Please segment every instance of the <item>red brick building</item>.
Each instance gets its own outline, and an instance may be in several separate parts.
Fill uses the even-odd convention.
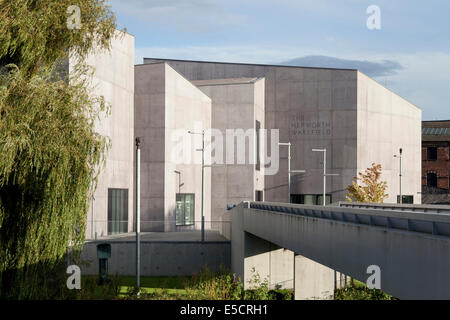
[[[424,121],[422,124],[422,202],[432,204],[450,204],[450,120],[445,121]]]

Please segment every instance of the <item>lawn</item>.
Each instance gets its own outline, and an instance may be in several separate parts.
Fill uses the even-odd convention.
[[[110,276],[112,283],[109,285],[105,285],[101,286],[97,284],[98,276],[84,276],[82,280],[83,285],[81,286],[87,288],[86,292],[90,292],[89,298],[100,299],[115,297],[121,299],[129,297],[131,292],[134,290],[136,282],[136,276]],[[177,297],[187,295],[186,286],[192,278],[178,276],[176,277],[141,277],[140,280],[141,294],[148,295],[152,295],[164,293],[164,295]],[[115,292],[116,289],[119,292]]]

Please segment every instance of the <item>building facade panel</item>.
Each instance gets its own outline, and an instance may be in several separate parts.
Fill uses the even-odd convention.
[[[86,63],[94,69],[91,85],[93,94],[103,96],[110,107],[110,114],[103,114],[95,124],[97,133],[110,138],[111,145],[106,155],[106,165],[99,177],[98,184],[87,215],[86,238],[93,238],[107,235],[111,233],[131,231],[133,226],[134,180],[133,164],[134,144],[134,36],[117,31],[116,38],[112,39],[110,52],[99,52],[88,57]],[[69,73],[77,62],[72,59],[69,63]]]

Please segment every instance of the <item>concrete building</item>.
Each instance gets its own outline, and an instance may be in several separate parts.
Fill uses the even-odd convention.
[[[449,154],[450,142],[450,120],[444,121],[424,121],[422,124],[422,197],[423,203],[432,204],[450,204],[450,158]]]
[[[360,72],[356,70],[348,70],[243,64],[153,59],[144,59],[145,64],[165,62],[212,97],[213,115],[220,103],[214,101],[221,98],[221,94],[214,91],[204,89],[208,83],[218,85],[231,81],[223,79],[256,78],[264,79],[264,111],[264,120],[262,127],[268,129],[279,129],[280,142],[292,142],[292,169],[306,169],[306,174],[298,174],[292,178],[291,195],[295,203],[320,204],[323,187],[322,178],[322,155],[311,152],[312,148],[327,148],[327,171],[340,175],[328,178],[327,189],[327,202],[335,202],[345,199],[346,189],[358,172],[363,171],[373,163],[380,163],[383,168],[383,179],[387,181],[389,197],[386,202],[396,202],[399,194],[399,163],[393,156],[403,149],[402,194],[408,196],[415,203],[421,203],[421,160],[421,110]],[[288,192],[286,150],[281,149],[280,167],[277,174],[264,176],[263,200],[271,201],[286,201]],[[228,99],[238,99],[232,105],[240,104],[239,97],[228,92]],[[223,127],[223,123],[214,123],[213,117],[213,126]],[[247,176],[240,176],[242,182],[248,181]],[[252,194],[248,200],[255,200],[256,195]],[[220,206],[213,201],[212,207]],[[273,145],[267,147],[272,151]],[[237,186],[243,184],[236,181]]]
[[[188,131],[194,131],[196,126],[200,126],[199,134],[201,130],[211,128],[211,99],[167,64],[163,63],[135,66],[135,136],[142,139],[141,178],[141,223],[142,231],[172,231],[198,226],[201,221],[202,193],[202,177],[201,152],[195,151],[203,146],[200,134],[195,135],[196,139],[188,146],[188,150],[175,150],[177,142],[173,138],[178,134],[187,141],[191,141]],[[211,221],[211,171],[205,168],[204,209],[205,221]],[[188,156],[187,161],[177,161],[184,156]]]
[[[231,204],[236,204],[249,199],[257,199],[261,201],[264,188],[264,168],[258,160],[253,164],[248,161],[251,155],[250,146],[244,149],[246,161],[240,165],[236,159],[240,156],[235,145],[239,143],[239,137],[235,137],[236,130],[240,130],[257,133],[264,128],[264,103],[265,83],[264,78],[243,78],[239,79],[221,79],[198,81],[192,81],[201,90],[212,99],[211,118],[212,127],[225,135],[224,139],[221,143],[226,154],[231,153],[226,142],[232,141],[233,155],[233,165],[226,164],[227,160],[225,154],[217,154],[219,150],[213,150],[215,159],[219,164],[211,168],[212,175],[211,186],[211,201],[212,205],[211,218],[213,222],[220,222],[226,207]],[[254,137],[249,135],[248,139],[253,140],[253,146],[258,143]]]
[[[277,155],[279,146],[272,142],[262,147],[260,131],[266,129],[270,140],[274,134],[272,130],[279,130],[279,142],[292,142],[292,169],[304,169],[307,173],[292,175],[291,198],[294,203],[321,204],[323,185],[322,155],[312,152],[313,148],[327,148],[327,171],[339,175],[327,178],[327,203],[344,200],[347,188],[355,176],[373,163],[380,163],[383,168],[383,179],[387,181],[389,197],[386,202],[396,202],[399,191],[399,163],[393,156],[403,148],[402,194],[415,203],[421,203],[421,110],[360,72],[352,70],[151,59],[145,59],[143,65],[133,66],[134,38],[126,34],[121,38],[114,40],[111,53],[90,57],[87,62],[96,68],[94,79],[95,92],[102,94],[111,105],[111,114],[98,122],[98,132],[111,138],[112,147],[107,156],[107,166],[102,174],[88,220],[88,237],[133,231],[134,175],[134,138],[142,137],[141,190],[142,231],[169,231],[198,228],[203,215],[211,228],[216,228],[213,223],[223,220],[227,207],[245,200],[286,201],[288,197],[287,148],[280,148],[279,167],[272,175],[260,158],[263,147],[267,155]],[[202,199],[201,131],[206,129],[205,162]],[[244,133],[244,154],[240,155],[237,149],[241,143],[236,135],[237,129]],[[212,141],[223,146],[222,153],[212,147]],[[222,134],[222,141],[216,141],[215,130]],[[239,161],[240,156],[244,156],[244,162]],[[230,150],[233,160],[229,161]]]
[[[110,53],[97,53],[88,57],[86,63],[94,69],[91,87],[93,94],[104,97],[110,108],[110,114],[104,114],[96,123],[96,131],[100,134],[110,138],[110,148],[106,156],[106,165],[99,178],[96,191],[88,213],[86,234],[86,238],[94,238],[116,233],[128,232],[133,230],[134,178],[134,75],[134,36],[117,31],[117,37],[112,40]],[[72,59],[69,63],[69,73],[76,63]]]
[[[143,65],[134,66],[134,37],[127,35],[113,41],[111,54],[91,56],[87,62],[95,67],[94,92],[103,95],[111,106],[111,113],[97,122],[97,132],[111,138],[112,145],[88,217],[86,237],[112,243],[115,265],[110,270],[132,275],[135,253],[130,235],[103,237],[134,231],[135,215],[135,137],[141,137],[141,232],[149,232],[144,236],[141,266],[145,275],[187,275],[197,271],[205,262],[216,271],[220,264],[231,268],[230,212],[227,208],[245,201],[293,202],[312,205],[321,204],[323,187],[323,155],[311,151],[315,148],[326,148],[327,172],[339,175],[328,178],[326,187],[327,203],[345,200],[347,188],[358,173],[375,163],[383,166],[383,180],[387,180],[389,197],[386,202],[396,202],[399,194],[399,162],[393,157],[403,148],[402,193],[415,203],[421,203],[421,110],[360,72],[352,70],[152,59],[145,59]],[[323,278],[318,290],[329,297],[329,284],[335,272],[299,258],[298,253],[284,248],[269,246],[268,265],[269,270],[287,270],[271,276],[270,287],[293,288],[300,279],[294,277],[294,262],[298,261],[299,275],[314,273]],[[287,148],[278,146],[279,141],[292,143],[291,170],[306,169],[306,173],[292,175],[291,191],[288,196],[288,169]],[[202,213],[212,240],[208,244],[195,239],[202,222]],[[95,261],[96,240],[85,245],[84,258]],[[180,231],[158,239],[154,232],[166,235],[173,231]],[[96,273],[95,267],[91,266],[89,272]]]

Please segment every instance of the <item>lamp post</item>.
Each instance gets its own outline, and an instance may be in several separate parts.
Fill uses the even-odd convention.
[[[401,204],[403,203],[402,198],[402,151],[403,151],[401,147],[399,150],[399,155],[394,155],[395,158],[399,158],[399,166],[400,164],[399,171],[399,193],[400,191],[399,198],[399,203]]]
[[[293,145],[289,142],[287,143],[278,143],[279,146],[288,146],[288,203],[291,203],[291,174],[294,173],[304,173],[307,171],[303,170],[291,170],[291,145]]]
[[[205,130],[201,130],[203,131],[200,133],[195,132],[191,131],[188,131],[189,134],[197,134],[202,135],[202,148],[200,149],[196,149],[196,151],[202,151],[202,182],[201,203],[201,241],[204,242],[205,235],[204,220],[204,167],[205,169],[204,161],[205,141]]]
[[[325,148],[321,149],[312,149],[313,152],[323,152],[324,157],[323,164],[323,206],[326,206],[326,177],[329,176],[339,176],[339,174],[327,174],[326,169],[326,159],[327,149]]]
[[[136,281],[137,297],[140,293],[140,144],[141,142],[139,136],[136,139]]]

